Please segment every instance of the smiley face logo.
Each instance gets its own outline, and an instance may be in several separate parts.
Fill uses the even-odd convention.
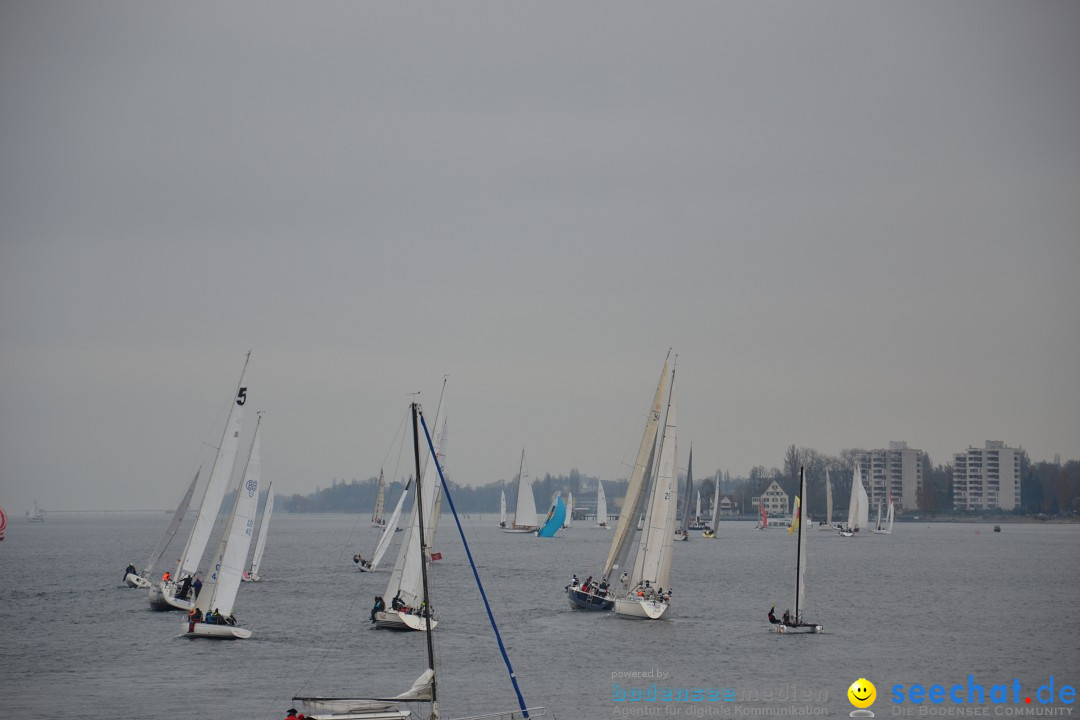
[[[864,678],[861,678],[852,683],[847,692],[849,700],[854,707],[862,709],[870,707],[876,699],[876,688],[872,683]]]

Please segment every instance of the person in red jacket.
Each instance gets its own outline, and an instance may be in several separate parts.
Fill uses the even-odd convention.
[[[297,712],[295,708],[291,708],[286,712],[288,713],[285,720],[298,720],[297,716]]]

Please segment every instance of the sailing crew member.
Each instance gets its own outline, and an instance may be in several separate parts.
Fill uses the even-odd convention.
[[[772,606],[768,613],[768,619],[771,624],[779,624],[780,622],[775,615],[775,606]]]
[[[783,624],[788,625],[792,623],[792,619],[791,615],[790,610],[785,610],[785,611],[782,617],[783,621]]]
[[[385,610],[385,602],[381,596],[375,596],[375,602],[370,614],[370,619],[371,623],[376,623],[376,613]]]
[[[194,598],[197,599],[202,586],[202,583],[198,575],[196,573],[192,584],[192,588],[194,592]]]
[[[598,587],[598,593],[601,597],[605,597],[608,593],[609,585],[605,576],[601,581]]]
[[[133,563],[129,563],[125,571],[125,579],[128,574],[138,575],[137,569]]]

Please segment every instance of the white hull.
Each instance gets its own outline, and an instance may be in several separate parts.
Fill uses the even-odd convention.
[[[315,720],[388,720],[414,717],[409,709],[398,709],[398,704],[391,701],[360,699],[307,697],[294,699],[303,703],[308,718]]]
[[[390,610],[392,611],[380,611],[375,614],[375,624],[377,628],[403,630],[426,631],[427,619],[417,615]],[[431,618],[431,630],[438,628],[438,621]]]
[[[138,575],[127,573],[124,579],[125,584],[130,587],[148,589],[152,587],[152,583],[146,579]]]
[[[637,598],[617,598],[615,602],[615,613],[620,616],[655,620],[664,617],[670,605],[653,600],[645,600]]]
[[[501,530],[505,533],[518,534],[528,534],[535,533],[538,528],[535,527],[531,528],[526,527],[522,528],[512,527],[504,528]]]
[[[874,534],[887,535],[891,535],[893,531],[887,530],[871,530],[871,533]]]
[[[172,592],[172,586],[170,586],[168,592],[164,592],[160,584],[151,587],[148,592],[150,605],[152,609],[161,611],[178,610],[189,611],[193,606],[191,602],[173,597]]]
[[[249,573],[244,573],[241,577],[242,582],[257,582],[261,581],[261,577],[257,575],[253,575]]]
[[[252,637],[252,631],[242,627],[204,623],[195,623],[191,626],[186,621],[183,625],[183,636],[190,639],[202,637],[206,638],[231,640],[240,639],[248,639]]]
[[[796,626],[791,626],[779,624],[770,626],[770,632],[774,632],[778,634],[817,634],[823,632],[823,627],[820,625],[808,624]]]

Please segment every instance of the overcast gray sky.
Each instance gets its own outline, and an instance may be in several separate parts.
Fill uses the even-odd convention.
[[[456,481],[472,484],[513,477],[523,445],[531,471],[623,477],[668,346],[678,352],[679,466],[694,442],[696,475],[779,465],[790,443],[829,453],[905,440],[943,464],[956,452],[993,438],[1026,448],[1035,460],[1080,458],[1080,4],[1073,2],[753,2],[469,3],[5,2],[0,11],[0,505],[20,516],[36,496],[45,508],[170,508],[219,431],[247,349],[252,351],[249,409],[264,410],[263,472],[289,494],[397,467],[395,438],[413,390],[433,415],[442,377],[449,374],[450,470]]]

